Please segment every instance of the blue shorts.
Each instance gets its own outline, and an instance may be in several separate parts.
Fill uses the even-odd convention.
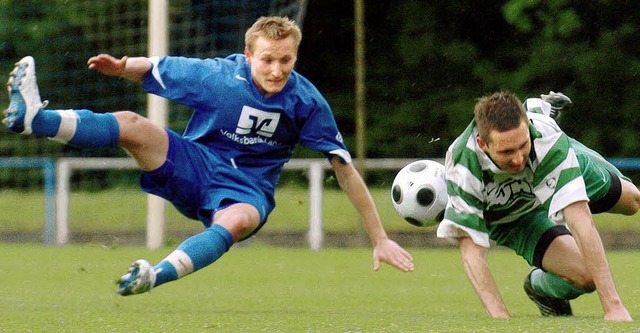
[[[167,129],[169,141],[169,147],[165,163],[157,169],[149,172],[142,172],[140,180],[141,187],[144,191],[161,197],[169,201],[184,215],[189,218],[200,221],[207,227],[211,226],[213,213],[234,203],[246,203],[254,206],[260,213],[260,226],[254,232],[258,230],[266,221],[268,216],[275,207],[273,192],[261,188],[250,176],[233,166],[230,161],[224,159],[205,145],[185,139],[175,132]]]

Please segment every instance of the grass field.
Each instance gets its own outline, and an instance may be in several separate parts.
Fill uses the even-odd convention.
[[[325,248],[316,253],[304,248],[278,248],[259,243],[235,247],[212,266],[180,281],[162,286],[149,294],[125,298],[115,295],[115,279],[123,273],[132,260],[142,257],[156,263],[173,248],[150,251],[142,247],[121,246],[116,242],[108,244],[76,244],[64,247],[46,246],[39,244],[0,244],[0,332],[636,332],[640,333],[640,323],[604,323],[597,296],[591,293],[573,302],[575,318],[543,318],[522,291],[522,280],[528,270],[526,263],[510,252],[499,249],[491,250],[490,263],[513,318],[507,321],[487,319],[463,272],[458,252],[454,249],[409,248],[416,260],[416,272],[405,274],[384,265],[380,272],[372,272],[371,252],[369,248]],[[71,198],[70,228],[72,233],[77,231],[102,233],[137,232],[144,234],[147,196],[137,189],[126,188],[99,192],[74,192]],[[0,190],[0,232],[42,232],[44,219],[43,193]],[[608,255],[618,288],[632,316],[640,321],[640,274],[640,251],[609,251]],[[307,190],[295,187],[283,187],[277,193],[278,205],[264,230],[306,230],[308,209]],[[359,222],[357,215],[342,192],[326,189],[324,200],[324,228],[328,231],[354,231]],[[372,188],[386,230],[433,233],[434,229],[417,229],[399,218],[391,205],[387,188]],[[638,216],[626,217],[605,214],[594,217],[600,230],[638,231]],[[167,207],[167,229],[169,234],[178,231],[201,231],[201,225],[180,216],[171,206]]]
[[[527,264],[508,251],[495,250],[490,253],[490,263],[513,318],[509,321],[488,319],[466,279],[457,250],[411,249],[418,267],[414,273],[403,273],[384,265],[378,273],[371,270],[371,250],[362,248],[342,249],[324,249],[316,253],[305,249],[288,249],[263,246],[234,247],[214,265],[176,282],[161,286],[148,294],[126,297],[116,296],[114,281],[134,258],[145,257],[155,262],[163,257],[169,249],[149,251],[141,247],[106,247],[94,245],[77,245],[58,247],[28,244],[0,244],[0,277],[0,331],[5,332],[640,332],[639,323],[611,323],[601,320],[602,312],[596,294],[585,295],[573,302],[575,318],[544,318],[522,292],[522,280],[528,270]],[[640,252],[611,252],[609,257],[620,293],[633,316],[640,320],[640,274]]]
[[[70,199],[70,215],[69,220],[71,232],[78,231],[125,232],[130,231],[144,232],[146,216],[146,194],[134,187],[94,192],[73,192]],[[0,232],[31,232],[43,230],[44,216],[44,200],[41,192],[23,192],[12,190],[1,190],[0,195]],[[307,230],[309,205],[307,189],[291,186],[279,187],[276,193],[277,207],[269,218],[264,230],[293,230],[302,231]],[[325,189],[323,199],[323,229],[331,231],[354,231],[359,225],[359,217],[343,192],[331,189]],[[418,231],[419,229],[407,223],[398,216],[391,203],[389,189],[384,187],[374,188],[370,189],[376,202],[385,228],[392,231]],[[633,230],[640,231],[640,218],[633,216],[629,217],[607,214],[599,214],[594,217],[599,229],[620,231]],[[171,205],[167,205],[167,229],[169,233],[179,230],[201,231],[201,224],[182,217]],[[433,229],[422,229],[426,232],[433,232]]]

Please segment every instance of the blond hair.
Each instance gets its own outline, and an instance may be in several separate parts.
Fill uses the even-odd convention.
[[[269,17],[261,17],[245,32],[245,46],[252,52],[256,40],[261,37],[273,40],[279,40],[287,38],[291,36],[294,39],[296,50],[301,42],[302,35],[301,31],[295,22],[286,17],[271,16]]]

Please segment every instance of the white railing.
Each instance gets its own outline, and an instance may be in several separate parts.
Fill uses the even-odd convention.
[[[59,245],[67,244],[69,240],[69,213],[70,181],[73,170],[124,169],[137,169],[136,162],[129,158],[59,158],[56,163],[56,190],[55,199],[56,207],[55,230],[55,242]],[[330,165],[326,159],[293,159],[284,165],[284,170],[307,170],[309,185],[309,207],[308,220],[309,226],[307,238],[310,249],[316,251],[321,248],[324,236],[322,226],[322,204],[324,173],[326,169],[330,169]],[[363,161],[362,166],[367,170],[381,169],[398,170],[416,159],[368,159]],[[163,242],[165,221],[147,221],[147,228],[153,228],[157,230],[147,230],[147,248],[154,249]],[[155,218],[164,218],[162,214],[154,214]],[[356,165],[361,161],[355,161]]]
[[[44,191],[45,212],[44,237],[45,243],[52,243],[62,245],[67,244],[69,239],[69,214],[70,180],[73,170],[86,169],[137,169],[134,160],[127,158],[61,158],[56,160],[47,158],[18,157],[0,158],[0,169],[15,168],[42,168],[45,180]],[[308,241],[310,249],[317,250],[322,246],[323,235],[322,222],[322,205],[324,170],[331,168],[325,159],[294,159],[285,165],[285,169],[292,170],[307,170],[309,181],[309,220]],[[147,247],[153,249],[162,243],[164,235],[164,215],[162,211],[155,214],[148,214],[152,210],[158,210],[150,205],[148,209],[147,220],[156,219],[163,221],[147,221],[147,229]],[[366,159],[363,165],[365,169],[379,169],[398,170],[416,159]],[[621,170],[640,170],[640,158],[608,158],[607,160]],[[151,196],[159,200],[152,201],[165,201],[157,197]]]

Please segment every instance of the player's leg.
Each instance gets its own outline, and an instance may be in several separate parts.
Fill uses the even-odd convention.
[[[51,110],[43,109],[47,103],[41,101],[36,77],[34,61],[32,57],[25,57],[17,63],[8,80],[8,87],[10,99],[10,104],[8,109],[3,112],[5,116],[2,121],[11,131],[23,134],[35,134],[45,136],[59,142],[81,148],[113,147],[121,146],[131,154],[143,170],[152,170],[159,167],[165,161],[168,144],[167,133],[147,119],[128,111],[113,114],[107,113],[103,114],[85,110]]]
[[[32,57],[25,57],[18,62],[11,73],[7,83],[9,92],[10,102],[9,107],[4,112],[5,116],[2,121],[11,131],[27,135],[33,133],[49,137],[55,140],[87,147],[114,146],[117,144],[118,132],[117,122],[112,115],[104,114],[95,115],[87,110],[72,111],[68,110],[47,110],[43,109],[48,103],[41,101],[39,90],[37,83],[34,61]],[[87,120],[84,128],[77,129],[78,119]],[[75,132],[79,132],[77,139],[72,137]],[[90,135],[92,140],[86,140]]]
[[[153,267],[145,260],[138,260],[132,264],[128,271],[119,281],[118,293],[124,296],[147,292],[153,288],[178,279],[203,268],[215,262],[236,242],[250,235],[260,224],[261,219],[258,211],[254,206],[243,203],[235,203],[214,213],[214,224],[203,232],[187,239],[159,263]]]
[[[237,203],[215,212],[214,217],[214,224],[202,233],[187,239],[174,251],[156,266],[154,270],[163,270],[165,274],[160,273],[156,285],[172,281],[210,265],[219,258],[235,243],[251,234],[260,224],[260,216],[257,209],[251,205],[243,203]]]
[[[529,98],[524,101],[523,105],[525,109],[528,112],[540,113],[550,117],[557,121],[563,108],[564,108],[572,103],[570,99],[562,93],[550,91],[549,94],[544,94],[540,95],[540,98]]]
[[[535,266],[526,277],[524,283],[524,289],[527,295],[538,307],[543,316],[569,316],[573,314],[569,301],[587,293],[592,292],[595,288],[574,239],[566,231],[562,231],[558,228],[551,228],[536,246]]]
[[[605,212],[628,215],[634,215],[640,208],[640,190],[625,176],[613,165],[596,152],[590,149],[574,139],[570,139],[571,145],[574,149],[577,155],[583,177],[590,200],[589,205],[593,214]]]
[[[151,171],[160,168],[166,160],[169,147],[169,138],[165,129],[155,124],[148,119],[130,111],[122,111],[113,113],[117,121],[120,133],[119,136],[118,145],[127,151],[127,153],[135,159],[139,167],[145,171]]]
[[[615,203],[613,207],[606,212],[626,215],[633,215],[637,213],[640,208],[640,190],[634,184],[629,181],[625,179],[621,179],[621,192],[619,200]]]
[[[538,286],[540,291],[554,297],[566,299],[573,299],[585,293],[593,292],[595,289],[595,285],[586,267],[582,255],[574,238],[569,234],[563,234],[554,238],[550,243],[542,258],[541,267],[545,272],[541,272]]]
[[[565,316],[572,315],[570,300],[590,291],[590,281],[582,258],[575,242],[567,228],[562,225],[557,225],[549,220],[545,209],[538,209],[520,218],[518,223],[513,223],[490,226],[490,238],[495,240],[497,244],[506,246],[512,249],[534,267],[527,275],[524,282],[524,289],[527,295],[536,305],[543,316]]]
[[[155,286],[175,280],[210,265],[222,256],[235,243],[250,235],[260,224],[261,219],[258,211],[254,206],[244,203],[237,203],[214,212],[214,224],[202,233],[190,237],[181,244],[170,254],[154,267],[154,271],[158,272]]]
[[[549,115],[552,118],[557,120],[558,119],[563,108],[571,104],[573,102],[567,96],[560,92],[556,92],[550,91],[549,94],[541,94],[540,97],[543,101],[545,101],[551,105]]]
[[[264,208],[260,213],[256,207],[265,207],[270,206],[266,199],[257,188],[240,183],[245,180],[245,175],[237,170],[227,161],[215,154],[211,154],[207,148],[199,144],[185,139],[173,131],[166,131],[168,138],[168,151],[165,163],[157,169],[149,172],[143,172],[141,180],[142,189],[171,201],[176,208],[187,217],[201,220],[208,228],[203,232],[187,239],[163,260],[153,267],[147,261],[137,260],[119,282],[118,293],[125,295],[138,294],[149,290],[153,287],[175,280],[210,265],[223,255],[236,242],[248,237],[261,226],[270,210]]]

